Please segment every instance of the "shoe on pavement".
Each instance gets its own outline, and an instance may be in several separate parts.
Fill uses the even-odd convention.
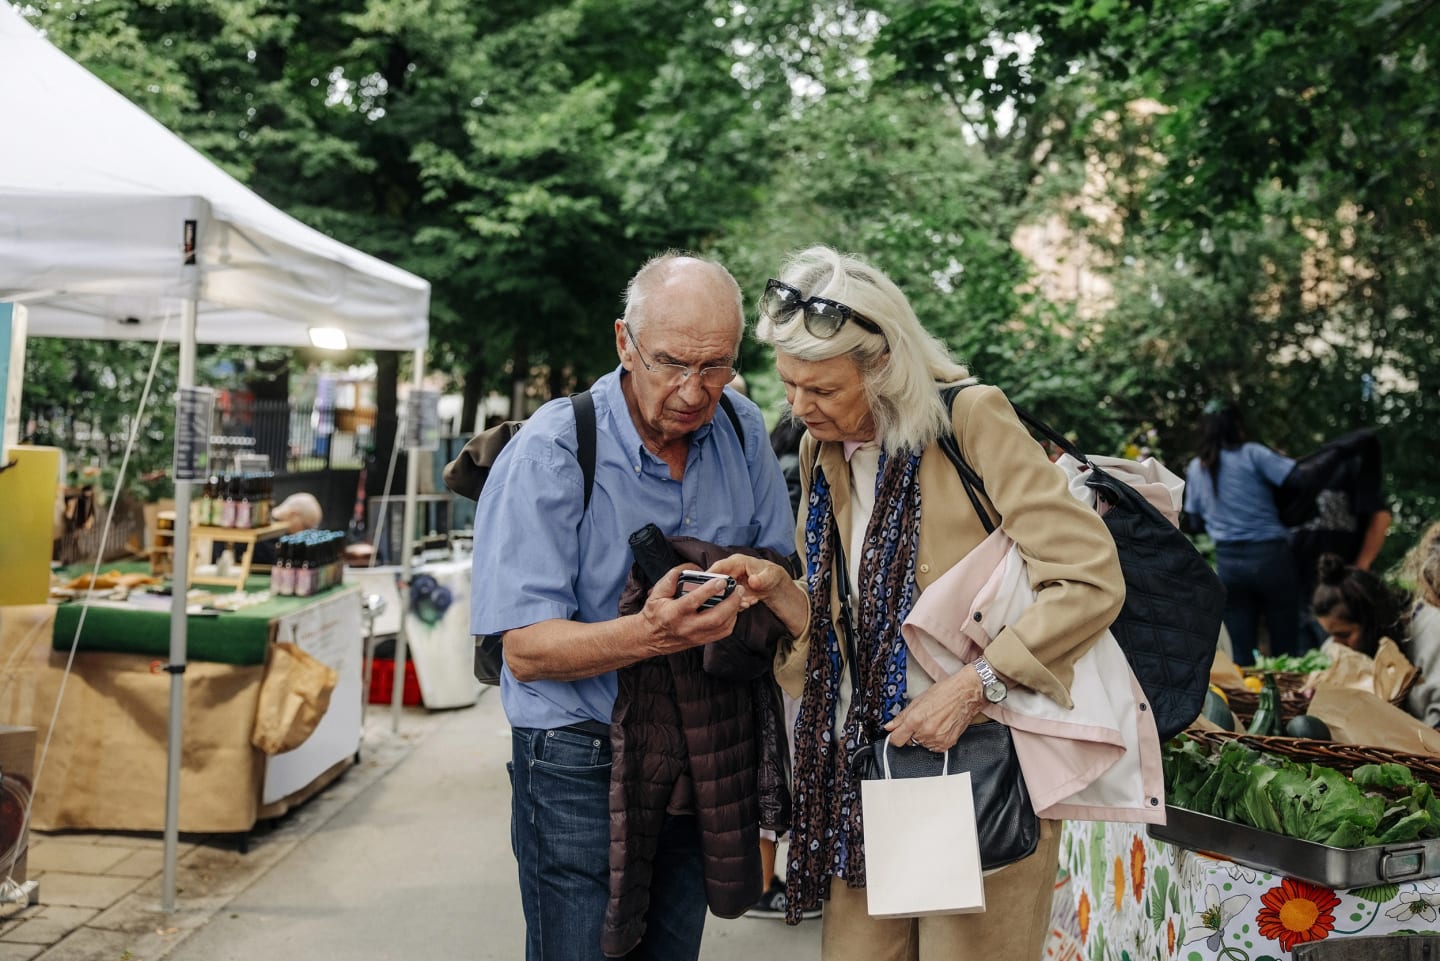
[[[753,907],[746,912],[747,917],[785,919],[788,905],[784,887],[778,884],[774,884],[762,894]],[[817,918],[822,914],[818,907],[811,910],[802,911],[802,919],[810,919]]]

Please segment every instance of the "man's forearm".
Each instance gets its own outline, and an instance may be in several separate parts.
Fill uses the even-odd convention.
[[[658,653],[649,642],[652,633],[643,615],[634,614],[599,623],[586,623],[568,620],[554,619],[511,630],[504,635],[503,648],[505,660],[515,678],[523,682],[542,680],[572,681],[595,676],[624,667]]]

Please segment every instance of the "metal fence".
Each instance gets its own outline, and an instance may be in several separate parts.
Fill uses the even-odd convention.
[[[259,400],[222,392],[217,398],[212,427],[212,460],[220,465],[236,454],[257,454],[266,456],[271,470],[283,474],[359,468],[373,437],[374,412],[337,409],[329,405],[300,405],[280,400]],[[26,442],[61,447],[78,467],[90,463],[103,468],[117,459],[131,428],[128,422],[106,425],[86,420],[83,414],[54,408],[22,410]],[[156,431],[147,432],[146,442],[164,447],[159,463],[169,460],[171,418],[160,414]]]
[[[267,457],[272,469],[278,473],[298,473],[332,469],[352,469],[360,467],[373,432],[373,415],[323,404],[305,406],[281,401],[226,398],[216,406],[212,438],[212,457],[217,459],[233,454],[259,454]]]

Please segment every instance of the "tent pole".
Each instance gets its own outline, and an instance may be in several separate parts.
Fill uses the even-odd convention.
[[[175,910],[180,774],[183,741],[184,673],[187,657],[187,599],[189,584],[191,484],[177,480],[175,484],[175,519],[171,565],[172,592],[169,659],[170,687],[167,739],[167,769],[163,864],[162,910],[169,913]],[[197,300],[190,298],[183,303],[179,358],[178,387],[182,390],[194,387],[196,362]]]
[[[399,600],[401,607],[399,625],[396,638],[391,707],[392,732],[398,732],[402,710],[407,650],[407,620],[405,613],[408,606],[408,593],[412,570],[412,543],[417,507],[417,492],[419,473],[419,446],[406,450],[406,484],[401,538],[400,583]],[[414,351],[411,400],[406,405],[407,435],[419,436],[413,421],[420,416],[415,400],[423,384],[425,361],[425,348]]]

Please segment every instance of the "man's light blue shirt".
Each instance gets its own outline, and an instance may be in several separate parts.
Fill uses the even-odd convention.
[[[532,416],[496,459],[476,508],[470,622],[475,635],[495,634],[554,618],[598,623],[617,618],[620,595],[632,565],[629,535],[651,521],[669,536],[689,536],[723,545],[769,548],[787,556],[794,551],[794,522],[784,478],[772,451],[759,407],[726,388],[744,430],[744,450],[727,413],[718,404],[713,421],[692,433],[683,480],[671,480],[669,466],[644,448],[621,391],[622,368],[617,368],[592,386],[597,426],[595,479],[588,511],[583,506],[583,477],[576,455],[576,424],[569,399],[551,400]],[[549,729],[588,719],[609,723],[616,692],[615,672],[575,681],[518,682],[505,667],[501,677],[501,700],[512,726]]]
[[[1236,449],[1221,449],[1220,454],[1219,489],[1217,494],[1210,474],[1201,464],[1198,458],[1192,459],[1187,469],[1185,496],[1185,512],[1203,517],[1207,533],[1217,542],[1254,542],[1289,539],[1289,531],[1280,523],[1273,493],[1295,466],[1295,461],[1279,454],[1260,444],[1248,442]]]

